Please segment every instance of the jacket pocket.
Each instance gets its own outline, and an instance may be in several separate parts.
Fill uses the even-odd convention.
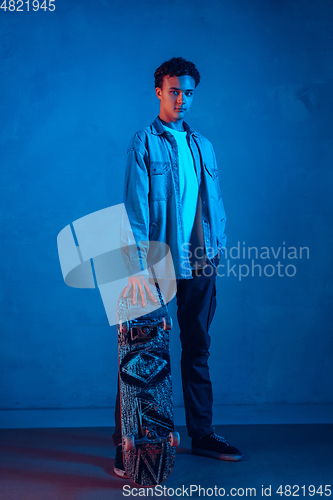
[[[205,162],[204,164],[205,170],[208,173],[205,175],[207,182],[208,195],[217,201],[221,198],[221,195],[219,183],[219,172],[216,168],[212,168],[209,164]]]
[[[205,162],[204,165],[206,170],[212,179],[215,180],[219,173],[217,169],[213,169],[209,164]]]
[[[152,201],[160,201],[167,200],[172,194],[172,171],[170,162],[152,161],[150,164],[150,187],[149,196]]]

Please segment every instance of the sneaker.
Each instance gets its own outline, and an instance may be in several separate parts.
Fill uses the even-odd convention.
[[[243,456],[241,452],[236,448],[231,446],[223,437],[213,433],[209,435],[199,439],[192,439],[192,453],[196,455],[201,455],[215,458],[220,460],[233,461],[237,461],[241,460]]]
[[[114,473],[118,476],[123,478],[127,478],[128,477],[125,470],[123,462],[122,446],[120,444],[116,449],[116,456],[114,462]]]

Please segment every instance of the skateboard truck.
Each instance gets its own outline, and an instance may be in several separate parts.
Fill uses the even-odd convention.
[[[143,341],[150,340],[151,336],[155,332],[156,335],[156,328],[153,327],[144,326],[140,328],[138,327],[134,327],[130,329],[131,335],[131,340],[133,341],[137,340],[138,341]]]
[[[134,435],[130,435],[126,434],[124,439],[125,451],[129,451],[134,449],[136,445],[147,445],[157,443],[169,442],[171,447],[175,447],[179,446],[180,442],[180,434],[176,431],[171,431],[168,436],[158,436],[158,435],[153,427],[145,427],[144,429],[145,433],[144,437],[140,439],[136,439]]]
[[[122,335],[126,335],[130,329],[132,340],[138,338],[141,340],[146,338],[148,339],[150,334],[154,328],[162,326],[164,331],[171,330],[172,328],[172,319],[163,317],[161,321],[157,322],[151,321],[151,325],[147,325],[147,322],[140,323],[140,320],[131,321],[119,322],[119,330]],[[134,328],[138,332],[137,335],[133,336],[133,332]]]

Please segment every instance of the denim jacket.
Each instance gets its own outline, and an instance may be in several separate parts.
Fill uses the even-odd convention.
[[[121,238],[122,252],[129,276],[133,275],[155,263],[161,257],[156,254],[156,247],[148,242],[157,241],[165,243],[170,247],[176,279],[192,279],[192,272],[189,256],[190,248],[185,245],[179,178],[179,161],[177,144],[173,135],[165,130],[158,115],[151,125],[137,132],[132,138],[127,150],[127,161],[125,177],[124,203],[131,229],[124,222],[124,216],[121,227]],[[199,184],[199,191],[202,202],[202,224],[207,257],[215,268],[221,251],[224,251],[226,240],[225,229],[226,217],[220,189],[219,174],[213,147],[208,139],[191,129],[187,123],[183,121],[188,144],[192,154]],[[135,245],[130,244],[131,239],[129,235],[130,229],[135,240]]]

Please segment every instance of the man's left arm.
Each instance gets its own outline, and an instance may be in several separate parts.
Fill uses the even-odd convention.
[[[225,232],[226,220],[226,215],[222,197],[219,176],[216,180],[219,195],[218,206],[218,219],[219,219],[217,239],[218,239],[218,254],[219,258],[224,253],[227,239]],[[212,146],[212,153],[214,162],[213,166],[216,171],[218,171],[218,169],[215,152]]]

